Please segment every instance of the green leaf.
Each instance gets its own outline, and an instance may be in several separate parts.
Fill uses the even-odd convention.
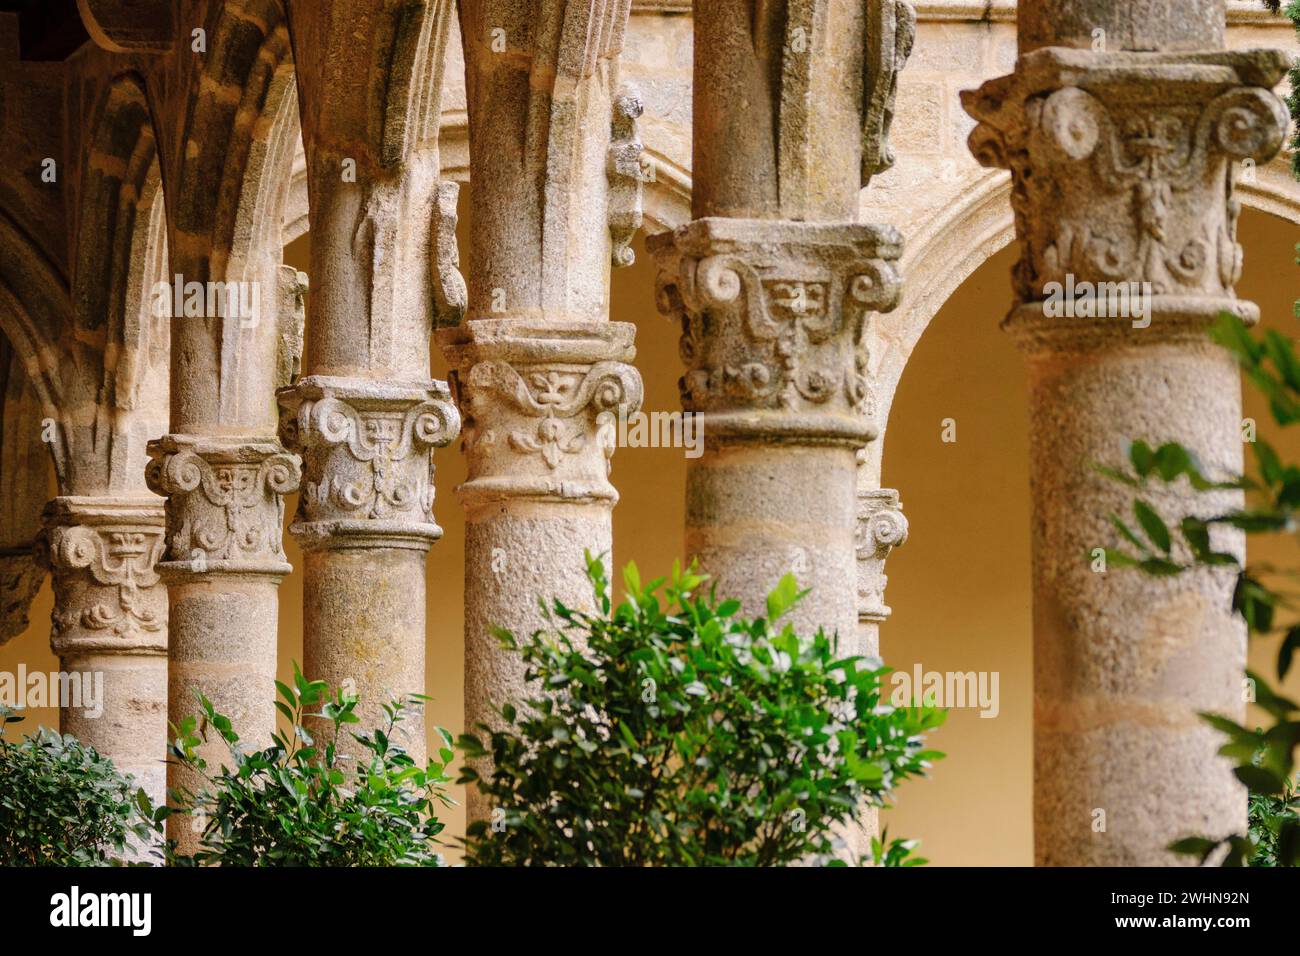
[[[1138,476],[1144,478],[1149,476],[1155,466],[1155,454],[1148,443],[1137,439],[1131,443],[1129,449],[1129,458]]]
[[[801,597],[796,579],[792,573],[786,573],[767,597],[766,602],[767,616],[769,620],[774,622],[786,613]]]
[[[1263,794],[1275,794],[1283,792],[1285,786],[1284,781],[1271,772],[1263,768],[1254,766],[1240,766],[1234,769],[1234,773],[1241,782],[1246,785],[1251,792]]]
[[[1140,499],[1136,499],[1133,506],[1135,515],[1147,537],[1158,550],[1166,554],[1171,550],[1171,538],[1168,528],[1163,520],[1150,505]]]
[[[1300,624],[1289,629],[1278,650],[1277,671],[1279,680],[1284,680],[1290,670],[1295,652],[1300,649]]]

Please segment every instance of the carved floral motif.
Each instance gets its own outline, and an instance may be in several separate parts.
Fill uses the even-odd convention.
[[[430,387],[408,387],[312,376],[281,392],[281,441],[302,453],[305,473],[297,518],[299,522],[403,522],[429,526],[429,536],[435,536],[432,512],[435,494],[431,449],[449,444],[459,434],[460,418],[444,384],[436,381]]]
[[[600,413],[625,407],[630,411],[639,408],[642,388],[639,374],[630,366],[620,362],[604,361],[585,366],[563,365],[530,365],[517,368],[504,360],[490,360],[475,364],[459,382],[462,396],[481,410],[467,423],[465,448],[471,455],[480,444],[494,445],[498,431],[505,436],[509,447],[522,455],[537,455],[550,471],[558,470],[567,456],[576,456],[589,447],[599,447],[607,475],[614,444],[598,440],[594,423]],[[503,399],[493,417],[500,422],[496,427],[481,427],[483,405],[495,399]]]
[[[47,504],[34,552],[37,563],[52,572],[55,599],[51,640],[56,653],[64,653],[77,646],[134,652],[166,650],[167,596],[156,567],[164,552],[163,504],[155,500],[60,497]]]

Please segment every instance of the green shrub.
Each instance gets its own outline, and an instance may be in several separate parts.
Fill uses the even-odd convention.
[[[45,728],[15,743],[4,738],[6,728],[25,719],[9,707],[0,704],[0,866],[61,866],[78,867],[112,865],[148,843],[152,832],[149,821],[137,811],[137,789],[131,776],[120,773],[111,761],[69,735],[64,736]]]
[[[275,703],[293,729],[275,734],[270,748],[245,752],[229,720],[200,695],[200,715],[184,719],[168,749],[173,760],[201,775],[206,783],[197,791],[169,791],[171,806],[154,812],[157,822],[174,813],[188,814],[202,829],[199,849],[191,856],[180,853],[172,840],[166,850],[167,861],[179,865],[275,866],[437,866],[443,863],[437,836],[445,827],[435,816],[436,807],[454,805],[444,789],[450,778],[443,769],[454,754],[444,746],[440,760],[421,767],[394,740],[394,730],[411,707],[421,706],[424,698],[416,694],[384,706],[385,726],[350,735],[361,745],[363,758],[353,761],[339,752],[337,745],[341,729],[361,722],[354,712],[357,700],[338,691],[332,698],[324,681],[307,681],[295,664],[294,688],[275,682],[281,699]],[[231,760],[212,774],[195,749],[214,731],[226,743]],[[305,715],[324,718],[331,726],[331,738],[321,746],[303,727]],[[445,742],[451,744],[450,734],[438,727]]]
[[[1287,781],[1284,791],[1280,794],[1251,793],[1249,797],[1249,837],[1254,849],[1250,862],[1251,867],[1274,867],[1288,865],[1282,839],[1284,831],[1295,829],[1300,821],[1300,789],[1295,780]]]
[[[520,658],[539,690],[522,708],[502,701],[499,726],[459,740],[467,758],[492,760],[490,777],[466,766],[460,779],[477,787],[493,807],[491,819],[471,823],[466,840],[467,862],[473,865],[778,865],[800,861],[828,862],[837,850],[835,833],[859,818],[865,806],[883,806],[897,781],[922,774],[940,754],[923,749],[922,733],[941,724],[946,714],[929,707],[895,709],[881,700],[881,676],[887,672],[878,661],[837,656],[837,640],[822,633],[804,637],[776,623],[802,596],[788,574],[768,598],[766,618],[742,620],[737,601],[717,601],[694,568],[642,586],[635,564],[624,570],[626,600],[614,609],[603,563],[588,556],[587,567],[599,613],[589,614],[554,602],[549,629],[522,640],[498,630],[503,647]],[[897,841],[878,855],[900,865],[913,844]]]

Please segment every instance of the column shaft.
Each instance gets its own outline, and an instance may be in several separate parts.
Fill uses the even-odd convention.
[[[362,0],[336,0],[328,10],[314,0],[289,0],[311,198],[313,299],[303,378],[278,393],[282,440],[304,457],[304,484],[291,532],[304,550],[304,669],[308,677],[359,697],[358,713],[366,727],[381,725],[384,704],[425,692],[425,568],[428,549],[443,533],[433,519],[434,486],[433,450],[456,439],[460,422],[445,382],[430,379],[430,340],[435,325],[456,323],[466,305],[455,240],[457,185],[440,179],[439,131],[446,41],[455,15],[452,0],[391,4]],[[402,745],[420,763],[427,753],[423,712],[410,711],[400,727]],[[356,754],[360,746],[345,738],[340,747]]]
[[[610,266],[631,264],[630,240],[640,224],[640,141],[635,128],[642,104],[634,91],[617,86],[617,62],[630,4],[545,0],[526,8],[510,0],[464,0],[458,4],[466,67],[473,186],[469,308],[462,324],[439,332],[439,343],[453,368],[452,383],[464,418],[468,481],[458,489],[466,514],[466,630],[465,721],[468,732],[497,723],[495,712],[503,703],[519,704],[533,693],[517,663],[499,647],[494,627],[527,636],[546,625],[538,604],[558,597],[578,608],[593,609],[592,590],[585,577],[584,550],[612,558],[611,510],[618,497],[608,478],[617,435],[597,419],[640,407],[641,380],[632,366],[634,326],[608,322]],[[487,816],[488,809],[471,789],[466,810],[470,820]]]
[[[175,725],[198,712],[197,694],[205,695],[219,712],[230,717],[245,747],[267,747],[275,727],[274,686],[277,664],[278,586],[290,569],[282,549],[283,497],[298,487],[300,461],[273,441],[171,434],[150,443],[151,462],[145,476],[151,490],[166,497],[167,559],[158,565],[167,586],[170,612],[167,695],[169,721]],[[177,840],[182,852],[193,852],[198,841],[196,822],[177,815],[168,820],[168,837]],[[203,785],[200,777],[174,764],[168,767],[168,788],[195,791]],[[226,746],[215,733],[198,751],[212,768],[229,761]]]

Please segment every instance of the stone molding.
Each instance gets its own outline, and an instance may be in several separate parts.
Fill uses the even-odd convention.
[[[177,40],[177,5],[167,0],[77,0],[82,21],[92,40],[103,49],[113,53],[132,54],[160,54],[170,52]]]
[[[903,512],[898,490],[893,489],[873,489],[858,491],[858,520],[855,533],[858,567],[859,619],[864,622],[884,622],[893,613],[883,600],[888,579],[884,573],[885,562],[892,550],[906,542],[908,534],[908,522]]]
[[[164,551],[164,502],[152,497],[132,499],[64,496],[51,500],[43,510],[43,529],[35,547],[38,563],[52,572],[55,595],[51,637],[52,650],[61,657],[78,652],[104,652],[143,655],[166,655],[168,602],[166,587],[161,586],[157,565]]]
[[[660,267],[656,296],[660,311],[682,324],[680,351],[688,370],[679,383],[685,411],[707,413],[705,436],[843,443],[858,448],[877,436],[876,407],[868,372],[867,322],[871,313],[892,311],[902,291],[897,264],[902,252],[902,239],[892,227],[842,223],[707,218],[646,240]]]
[[[640,375],[631,365],[635,328],[631,323],[597,322],[545,323],[506,319],[473,321],[439,333],[439,340],[454,369],[450,381],[463,417],[463,446],[468,462],[470,479],[458,489],[466,504],[509,498],[604,501],[612,505],[618,496],[608,477],[616,442],[615,425],[600,416],[607,412],[611,418],[640,409],[643,391]]]
[[[148,443],[151,461],[146,471],[146,483],[153,492],[166,496],[167,560],[158,567],[168,575],[241,574],[281,576],[291,571],[282,547],[283,496],[298,489],[301,462],[298,456],[287,452],[276,442],[258,438],[229,438],[171,434]]]
[[[308,376],[277,392],[281,411],[280,438],[285,447],[301,455],[304,473],[297,515],[290,531],[304,548],[371,547],[403,547],[425,549],[443,533],[432,517],[435,492],[432,449],[450,444],[460,432],[460,418],[445,382],[406,384],[327,376]]]
[[[1181,54],[1097,52],[1047,47],[1021,57],[1016,71],[963,94],[963,104],[979,123],[970,138],[970,147],[982,165],[1012,171],[1012,205],[1023,254],[1013,277],[1018,304],[1042,302],[1051,283],[1149,283],[1154,315],[1176,317],[1188,310],[1213,315],[1224,308],[1237,309],[1234,288],[1241,272],[1242,252],[1236,234],[1241,205],[1234,195],[1232,163],[1264,164],[1281,149],[1289,122],[1285,106],[1272,91],[1290,62],[1280,50]],[[1080,334],[1093,335],[1092,323],[1083,323]],[[1213,301],[1205,309],[1188,300]]]

